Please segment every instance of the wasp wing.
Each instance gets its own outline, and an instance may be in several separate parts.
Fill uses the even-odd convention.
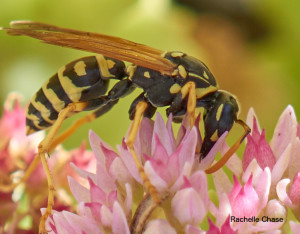
[[[141,44],[135,43],[125,39],[106,35],[59,27],[38,22],[24,21],[12,21],[9,28],[2,28],[10,35],[24,35],[38,39],[45,43],[66,47],[82,50],[105,55],[105,56],[121,60],[124,60],[140,66],[159,71],[164,74],[169,75],[174,74],[176,67],[173,63],[163,57],[163,51]]]

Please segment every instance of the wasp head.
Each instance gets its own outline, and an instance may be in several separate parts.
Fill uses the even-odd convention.
[[[236,121],[239,109],[237,101],[230,93],[223,91],[217,91],[197,101],[197,107],[203,106],[205,110],[203,116],[205,132],[205,136],[203,142],[200,153],[200,159],[204,158],[209,152],[216,142],[224,132],[229,131],[232,127],[234,122]]]

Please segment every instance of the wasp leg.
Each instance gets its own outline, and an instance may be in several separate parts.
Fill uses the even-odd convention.
[[[188,94],[187,112],[188,115],[190,120],[190,126],[191,128],[194,126],[195,120],[196,98],[196,87],[194,82],[187,82],[181,89],[182,98],[185,98]]]
[[[27,181],[27,180],[31,175],[35,169],[39,164],[40,160],[40,157],[35,157],[35,158],[30,164],[25,173],[19,181],[15,183],[7,184],[1,184],[0,187],[0,191],[5,193],[12,192],[18,185]]]
[[[138,96],[134,102],[133,102],[129,112],[130,112],[130,118],[134,120],[133,121],[126,141],[126,145],[127,145],[138,169],[140,175],[147,192],[150,194],[156,204],[159,204],[161,200],[160,199],[156,190],[149,180],[149,179],[145,173],[143,168],[140,162],[134,149],[133,145],[135,141],[136,137],[142,118],[143,115],[148,117],[152,117],[155,112],[156,108],[151,105],[152,104],[148,102],[144,96],[144,92],[142,94]]]
[[[186,113],[188,114],[191,129],[194,125],[195,121],[195,113],[197,97],[196,94],[196,88],[195,83],[190,81],[185,84],[180,90],[174,98],[171,105],[167,110],[167,115],[168,115],[173,112],[174,116],[174,120],[177,122],[180,118],[177,121],[176,117],[180,116]],[[188,97],[187,103],[186,105],[185,98]]]
[[[42,142],[39,144],[38,149],[38,154],[41,160],[44,170],[46,174],[48,185],[48,199],[47,206],[45,214],[41,217],[39,228],[39,233],[47,233],[45,226],[45,223],[49,215],[51,214],[52,208],[54,204],[54,188],[53,179],[47,163],[46,156],[46,155],[49,151],[49,149],[54,138],[61,126],[63,121],[69,116],[74,113],[82,111],[88,107],[89,103],[90,102],[80,102],[76,103],[71,103],[64,109],[60,112],[58,118],[50,129],[49,132]]]
[[[225,154],[221,159],[208,169],[204,171],[207,172],[205,173],[210,174],[215,172],[218,170],[223,167],[230,158],[236,151],[239,147],[245,138],[251,131],[251,130],[248,125],[244,122],[241,120],[239,119],[235,122],[239,124],[244,128],[245,132],[243,134],[235,143]]]
[[[101,116],[110,110],[114,105],[118,103],[118,99],[109,102],[103,106],[102,106],[95,111],[91,113],[90,113],[85,116],[81,118],[76,120],[72,125],[72,126],[67,129],[54,139],[49,149],[49,152],[52,152],[55,148],[58,145],[62,143],[67,139],[80,127],[84,124],[90,122]]]

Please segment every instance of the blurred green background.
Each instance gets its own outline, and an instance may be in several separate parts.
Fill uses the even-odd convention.
[[[221,88],[234,93],[238,98],[242,107],[241,117],[245,119],[248,109],[253,106],[259,118],[261,126],[267,128],[267,136],[269,140],[273,133],[273,129],[281,113],[288,104],[292,104],[299,117],[300,105],[298,101],[300,97],[299,87],[300,67],[300,28],[299,1],[291,0],[287,5],[285,1],[273,0],[248,1],[228,0],[173,0],[87,0],[83,1],[63,0],[42,1],[38,0],[0,0],[0,26],[8,26],[11,20],[33,20],[66,27],[118,36],[164,50],[176,50],[183,51],[200,59],[206,63],[217,79]],[[62,66],[75,59],[89,55],[89,53],[40,43],[36,40],[24,37],[8,37],[4,32],[0,32],[0,102],[2,103],[9,92],[16,91],[24,95],[24,105],[39,87]],[[79,129],[75,135],[65,143],[67,148],[78,146],[88,135],[88,129],[92,129],[102,138],[113,146],[120,143],[127,130],[130,123],[127,112],[131,102],[140,91],[136,92],[120,102],[114,109],[100,119]],[[70,125],[76,116],[64,123],[64,128]],[[241,134],[241,130],[237,129],[237,133]],[[160,112],[165,116],[164,109]]]

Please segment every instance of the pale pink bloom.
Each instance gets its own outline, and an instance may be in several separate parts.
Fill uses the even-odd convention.
[[[257,166],[253,161],[251,168],[244,170],[246,171],[258,174],[261,169],[265,166],[271,167],[272,182],[270,192],[270,198],[275,198],[280,200],[286,206],[291,208],[295,216],[300,220],[300,204],[299,200],[300,192],[300,185],[299,176],[300,164],[299,159],[300,151],[299,128],[293,108],[289,105],[284,111],[280,117],[275,129],[270,145],[272,152],[269,150],[265,150],[265,159],[262,159],[260,154],[254,154],[257,161]],[[253,130],[255,134],[259,134],[259,131],[254,119]],[[276,162],[272,168],[273,155],[275,156]],[[287,187],[292,179],[293,181],[288,191]],[[268,161],[264,164],[258,162],[262,160]],[[251,146],[251,141],[246,144]],[[269,148],[266,144],[265,148]]]
[[[37,151],[37,146],[39,142],[43,137],[43,133],[37,134],[30,137],[26,136],[25,111],[21,106],[21,97],[15,93],[11,93],[7,98],[5,102],[4,107],[3,114],[0,120],[0,173],[9,173],[14,171],[18,169],[23,169],[27,164],[31,162]]]
[[[170,117],[166,126],[162,118],[158,113],[155,123],[149,119],[143,118],[134,146],[137,153],[140,157],[141,162],[144,166],[145,171],[153,184],[160,193],[167,192],[167,198],[170,202],[170,207],[164,209],[166,216],[173,220],[178,220],[180,225],[183,229],[189,225],[199,225],[207,215],[209,201],[206,176],[203,171],[192,171],[193,164],[199,162],[195,155],[196,146],[199,142],[197,127],[190,129],[182,126],[177,139],[174,137]],[[55,234],[58,230],[71,230],[73,222],[82,217],[92,219],[92,224],[98,224],[96,231],[109,230],[114,233],[115,225],[119,226],[121,232],[128,232],[129,225],[126,220],[132,215],[132,208],[133,202],[138,203],[142,201],[144,188],[136,166],[124,141],[118,148],[119,153],[115,152],[108,144],[104,142],[94,133],[90,131],[90,143],[97,160],[96,173],[87,172],[73,165],[77,173],[88,181],[88,186],[83,186],[71,177],[69,179],[70,188],[78,203],[78,215],[70,214],[63,212],[54,212],[48,222],[48,226]],[[175,229],[167,220],[153,219],[146,226],[146,233],[155,229],[170,232]],[[81,227],[74,225],[80,231],[85,233],[88,229],[87,224]],[[65,219],[68,214],[68,222],[61,222]],[[119,207],[118,213],[114,210],[115,206]]]

